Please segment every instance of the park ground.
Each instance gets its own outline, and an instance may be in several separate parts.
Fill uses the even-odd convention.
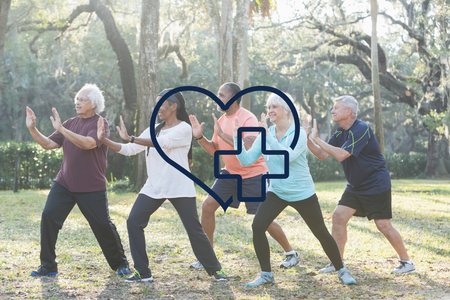
[[[301,258],[299,265],[289,270],[281,270],[278,266],[284,257],[282,248],[270,237],[272,266],[276,284],[267,287],[247,288],[246,283],[254,279],[259,273],[259,266],[253,249],[251,229],[252,216],[246,215],[242,206],[239,210],[231,209],[225,213],[218,211],[215,244],[216,253],[229,277],[229,282],[215,282],[202,270],[190,270],[189,266],[195,259],[186,234],[176,212],[170,203],[165,203],[152,217],[146,230],[147,248],[154,279],[153,283],[128,284],[110,270],[86,221],[76,207],[69,216],[59,236],[57,247],[59,275],[53,278],[32,278],[28,274],[39,265],[40,216],[49,190],[21,191],[15,194],[9,191],[0,191],[0,299],[252,299],[450,299],[450,180],[393,180],[393,223],[403,236],[408,251],[416,266],[417,273],[406,276],[393,276],[389,272],[398,265],[396,254],[387,241],[377,230],[374,223],[362,218],[352,218],[348,226],[349,238],[346,250],[345,262],[359,284],[355,286],[343,286],[334,275],[319,274],[318,270],[329,262],[320,246],[294,209],[289,208],[279,216],[278,221]],[[132,267],[126,226],[126,220],[136,196],[135,194],[113,194],[109,195],[110,215],[120,234],[128,258]],[[345,186],[345,182],[323,182],[315,185],[327,227],[331,230],[331,215]],[[197,203],[199,213],[205,193],[199,189]]]

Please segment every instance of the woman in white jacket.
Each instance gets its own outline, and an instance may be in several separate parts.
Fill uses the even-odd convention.
[[[135,274],[125,280],[129,282],[144,281],[153,281],[146,250],[144,229],[148,224],[150,216],[168,199],[173,205],[177,211],[187,232],[195,255],[205,268],[209,275],[213,275],[217,281],[228,279],[220,264],[208,239],[200,224],[196,207],[196,193],[193,182],[172,166],[163,160],[154,147],[150,135],[149,127],[138,137],[128,135],[121,116],[120,118],[121,127],[117,129],[122,139],[130,143],[124,144],[116,143],[106,138],[102,118],[98,121],[98,139],[107,146],[118,153],[129,156],[146,150],[146,159],[148,178],[144,186],[141,190],[128,217],[127,222],[131,254],[134,261]],[[188,115],[185,106],[185,100],[181,93],[174,93],[160,107],[158,115],[162,122],[157,125],[155,130],[158,142],[165,153],[170,159],[187,170],[189,170],[189,162],[192,158],[192,131]],[[167,89],[158,94],[157,102],[169,91]]]

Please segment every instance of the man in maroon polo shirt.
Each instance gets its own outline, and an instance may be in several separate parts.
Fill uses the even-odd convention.
[[[98,87],[94,84],[86,84],[77,94],[74,100],[78,116],[67,120],[62,124],[56,108],[51,108],[55,117],[50,117],[53,126],[56,131],[47,138],[35,128],[36,117],[33,111],[27,106],[27,113],[26,124],[35,141],[48,151],[63,146],[63,160],[60,171],[51,188],[41,217],[41,250],[40,254],[41,266],[35,271],[31,272],[31,276],[53,276],[58,274],[55,249],[58,233],[75,203],[88,221],[110,267],[120,275],[131,274],[118,233],[115,226],[111,221],[109,215],[106,191],[106,180],[104,174],[107,162],[107,147],[100,142],[97,137],[97,122],[99,118],[99,114],[104,108],[104,97]],[[104,119],[107,136],[109,134],[108,122]]]

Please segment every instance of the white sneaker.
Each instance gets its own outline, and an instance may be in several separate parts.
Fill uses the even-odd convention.
[[[336,271],[336,270],[333,264],[331,262],[329,265],[324,268],[321,269],[317,272],[322,273],[331,273]],[[346,268],[346,266],[344,262],[343,263],[343,267]]]
[[[346,285],[355,285],[356,283],[356,282],[353,277],[352,277],[350,273],[346,268],[342,268],[342,269],[338,271],[338,277],[341,282]]]
[[[196,269],[200,269],[203,268],[203,265],[198,261],[195,262],[190,265],[190,268]]]
[[[280,264],[280,268],[290,268],[298,264],[299,262],[299,255],[296,251],[294,254],[288,255],[287,255],[285,260]]]
[[[415,267],[413,263],[409,263],[405,261],[401,260],[399,261],[400,265],[395,269],[391,271],[391,274],[397,274],[402,275],[415,273]]]

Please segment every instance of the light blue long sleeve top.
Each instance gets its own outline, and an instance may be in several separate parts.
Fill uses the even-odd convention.
[[[290,146],[294,137],[295,129],[295,124],[292,124],[286,132],[285,136],[278,142],[276,134],[275,126],[271,126],[266,137],[266,150],[286,150],[289,154],[289,177],[285,179],[270,179],[270,184],[269,191],[274,193],[283,200],[290,202],[305,200],[315,194],[315,187],[310,172],[306,156],[307,140],[305,129],[301,128],[299,139],[295,148],[291,150]],[[248,166],[254,163],[262,154],[261,141],[261,133],[255,140],[252,146],[247,152],[242,144],[242,152],[237,157],[242,166]],[[276,174],[284,174],[284,156],[278,155],[264,155],[264,159],[269,170],[269,173]],[[235,149],[237,149],[237,138],[235,138]]]

